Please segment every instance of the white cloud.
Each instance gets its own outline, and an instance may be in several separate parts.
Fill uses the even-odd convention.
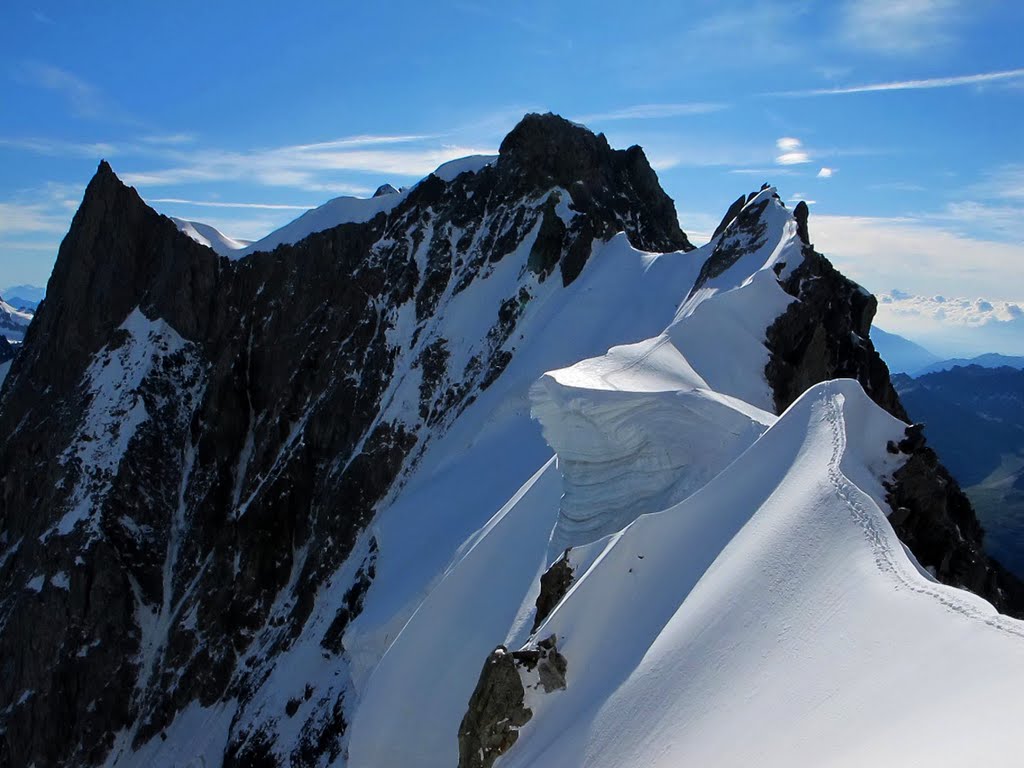
[[[961,16],[961,2],[957,0],[848,0],[841,15],[841,35],[845,42],[854,47],[887,54],[912,55],[949,44],[953,39],[953,28]]]
[[[727,171],[732,174],[743,175],[763,176],[766,178],[778,176],[792,176],[796,174],[796,170],[784,168],[735,168]]]
[[[783,166],[803,164],[810,162],[810,157],[808,153],[802,150],[802,141],[793,137],[782,137],[776,140],[776,146],[780,153],[775,159],[776,163]]]
[[[980,298],[913,295],[903,291],[894,290],[878,295],[879,303],[875,321],[878,326],[898,333],[923,344],[937,354],[952,356],[970,356],[988,352],[999,352],[1005,354],[1024,354],[1024,310],[1021,302],[991,300]]]
[[[661,119],[683,116],[707,114],[721,111],[728,108],[728,104],[713,102],[694,102],[690,103],[663,103],[635,105],[609,111],[584,115],[573,118],[576,122],[585,124],[612,121]]]
[[[817,175],[818,178],[831,178],[837,170],[829,167],[821,167]]]
[[[957,76],[883,82],[831,88],[776,92],[768,95],[791,97],[804,97],[851,94],[875,92],[914,90],[943,88],[982,84],[997,81],[1024,79],[1024,68],[1017,69]]]
[[[810,219],[810,232],[819,250],[827,255],[840,270],[872,291],[881,292],[899,286],[916,295],[939,295],[949,293],[952,285],[959,293],[1015,302],[1024,299],[1024,288],[1018,279],[1024,259],[1024,245],[970,237],[916,218],[895,218],[819,215]]]
[[[805,164],[810,162],[810,157],[806,152],[798,151],[782,153],[776,157],[776,162],[781,165],[790,165]]]
[[[884,316],[910,316],[939,320],[948,325],[979,326],[999,322],[1007,322],[1020,317],[1021,312],[1019,302],[962,297],[948,297],[943,295],[927,296],[913,295],[901,290],[892,290],[878,295],[880,311]]]

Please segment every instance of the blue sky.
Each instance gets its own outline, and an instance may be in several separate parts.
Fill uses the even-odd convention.
[[[161,212],[213,224],[234,237],[257,238],[332,196],[369,193],[384,181],[405,185],[455,156],[492,151],[525,111],[555,111],[606,133],[613,146],[644,145],[688,232],[707,236],[734,197],[769,180],[785,198],[812,200],[811,236],[839,267],[877,294],[886,294],[879,324],[924,340],[1013,320],[1024,305],[1024,5],[1017,0],[837,0],[833,2],[564,2],[308,3],[206,2],[85,4],[7,1],[0,12],[0,283],[44,283],[82,191],[101,156]]]

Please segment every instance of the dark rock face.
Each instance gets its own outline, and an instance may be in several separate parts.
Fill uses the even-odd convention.
[[[840,273],[809,243],[807,206],[802,203],[794,211],[804,259],[779,285],[796,299],[767,331],[767,345],[772,355],[764,373],[774,393],[776,412],[781,413],[811,385],[833,378],[854,378],[878,405],[904,422],[910,420],[890,379],[888,369],[875,350],[868,333],[877,307],[876,299]],[[992,602],[999,610],[1018,617],[1024,613],[1024,585],[998,563],[983,553],[983,530],[969,501],[931,448],[927,447],[919,426],[909,428],[907,438],[893,448],[909,456],[905,464],[893,476],[889,494],[893,528],[923,566],[931,567],[940,581],[975,592]]]
[[[497,758],[509,750],[518,739],[518,730],[532,718],[532,711],[524,705],[525,691],[516,663],[511,654],[504,646],[499,646],[486,660],[477,685],[470,699],[468,709],[459,727],[459,768],[490,768]]]
[[[623,231],[634,244],[653,251],[691,247],[641,150],[612,151],[604,139],[551,115],[529,117],[506,139],[498,163],[447,183],[432,175],[415,187],[397,207],[363,224],[345,224],[234,263],[184,236],[101,163],[60,250],[44,303],[9,374],[0,408],[0,659],[0,701],[15,703],[0,713],[0,765],[96,765],[114,748],[126,751],[158,736],[190,705],[234,707],[225,759],[227,765],[318,765],[343,751],[347,678],[332,676],[270,708],[263,693],[277,660],[299,641],[311,641],[328,658],[344,658],[342,635],[374,577],[375,546],[363,533],[381,498],[400,485],[423,451],[483,390],[497,381],[515,353],[516,327],[524,307],[557,268],[568,285],[586,265],[594,241]],[[524,261],[517,282],[485,327],[462,329],[473,351],[469,364],[455,368],[438,324],[448,303],[514,253]],[[301,742],[292,755],[281,755],[274,742],[276,721],[302,721]],[[340,604],[319,616],[314,597],[330,578],[346,579]],[[415,371],[417,408],[399,412],[392,396],[405,379],[395,371]]]
[[[762,218],[771,200],[764,199],[750,206],[745,198],[739,198],[730,208],[715,233],[724,235],[716,242],[713,251],[704,263],[691,291],[691,296],[710,280],[722,274],[745,255],[755,252],[764,245],[768,224]]]
[[[398,194],[400,191],[390,184],[386,183],[377,188],[373,196],[374,197],[378,197],[391,194]]]
[[[904,421],[909,420],[890,381],[888,369],[875,350],[869,338],[870,326],[877,307],[875,298],[838,272],[825,257],[806,244],[803,249],[803,263],[779,284],[796,299],[767,331],[767,345],[771,352],[771,359],[765,372],[774,394],[776,412],[781,413],[809,387],[822,381],[837,378],[853,378],[859,381],[867,393],[878,405]]]
[[[747,195],[740,195],[730,206],[720,223],[716,228],[712,236],[712,240],[724,231],[737,217],[743,209],[747,201]]]
[[[16,349],[10,343],[5,336],[0,335],[0,363],[4,363],[14,359],[16,355]]]
[[[554,608],[568,592],[573,582],[574,573],[568,557],[570,549],[566,549],[562,556],[551,565],[540,578],[540,592],[536,601],[536,612],[531,633],[535,633]]]
[[[897,448],[908,455],[907,461],[894,474],[888,486],[887,500],[893,511],[889,518],[896,532],[922,565],[930,569],[941,582],[968,590],[985,598],[1001,612],[1024,619],[1024,583],[983,551],[984,531],[969,500],[930,447],[926,446],[919,425],[908,427],[908,436]]]
[[[1018,458],[1024,456],[1024,371],[1008,367],[986,368],[970,364],[913,378],[897,375],[893,381],[911,418],[924,422],[927,438],[950,472],[970,499],[985,529],[985,550],[1019,578],[1024,577],[1024,480],[1024,463]]]
[[[518,730],[532,718],[533,713],[525,704],[526,686],[548,693],[566,688],[567,659],[557,651],[557,637],[552,635],[520,651],[510,652],[504,646],[500,646],[488,656],[459,729],[459,768],[488,768],[518,741]]]
[[[678,223],[674,204],[662,189],[641,148],[635,145],[626,150],[612,150],[603,134],[594,134],[582,127],[554,115],[528,114],[505,139],[500,148],[501,164],[517,167],[525,184],[541,188],[560,187],[570,192],[574,209],[586,213],[596,210],[612,211],[612,216],[604,225],[591,228],[584,234],[604,240],[615,231],[626,230],[633,246],[643,250],[662,252],[693,249]],[[639,208],[626,202],[632,197],[644,202]]]

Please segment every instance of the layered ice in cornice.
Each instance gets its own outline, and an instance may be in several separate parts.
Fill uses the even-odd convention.
[[[793,299],[779,287],[778,276],[796,267],[802,257],[795,219],[769,187],[752,198],[734,222],[693,256],[706,266],[670,325],[661,335],[643,342],[611,348],[608,353],[544,375],[531,390],[534,416],[541,422],[545,438],[557,454],[565,490],[551,545],[552,552],[592,541],[619,530],[641,514],[662,509],[685,498],[713,478],[775,422],[771,391],[763,373],[769,358],[764,331]]]

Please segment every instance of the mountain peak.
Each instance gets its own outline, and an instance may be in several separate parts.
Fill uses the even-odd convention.
[[[674,203],[663,190],[642,149],[636,145],[624,150],[612,150],[605,136],[553,113],[540,114],[530,113],[525,116],[502,141],[499,151],[499,167],[512,167],[528,186],[545,190],[555,186],[568,190],[577,206],[589,207],[595,201],[600,207],[615,209],[622,204],[616,200],[627,190],[637,199],[641,224],[631,236],[631,242],[640,249],[662,252],[694,249],[679,225]]]
[[[588,180],[609,158],[613,151],[603,134],[595,134],[585,127],[552,113],[528,113],[503,140],[498,155],[503,159],[513,160],[521,166],[554,179],[559,183],[567,184],[579,180]]]
[[[399,190],[389,183],[385,183],[377,188],[377,189],[373,195],[374,198],[384,196],[386,195],[399,194]]]

